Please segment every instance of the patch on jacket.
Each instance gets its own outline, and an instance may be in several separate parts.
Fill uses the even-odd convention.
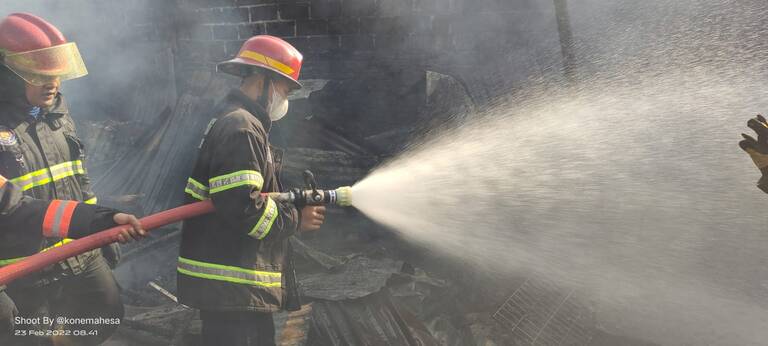
[[[10,129],[6,127],[2,126],[0,126],[0,145],[7,146],[12,146],[17,144],[18,140],[16,134]]]

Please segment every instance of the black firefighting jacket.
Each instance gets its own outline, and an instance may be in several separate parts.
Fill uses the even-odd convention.
[[[96,203],[96,199],[90,187],[84,164],[85,151],[75,132],[75,128],[63,96],[58,94],[55,105],[47,109],[29,106],[23,99],[0,99],[0,174],[6,177],[27,196],[42,200],[66,200],[83,201],[90,204]],[[39,284],[54,280],[61,274],[79,274],[84,269],[84,264],[99,254],[97,249],[75,257],[69,258],[41,274],[25,280],[22,284]],[[29,249],[8,246],[3,242],[0,246],[0,261],[12,260],[17,257],[29,255]],[[66,237],[55,237],[45,239],[41,238],[37,247],[38,251],[67,242]]]
[[[299,214],[294,205],[277,202],[261,194],[279,191],[276,156],[267,139],[271,123],[263,107],[247,98],[240,90],[233,90],[220,104],[201,144],[197,159],[186,189],[188,202],[211,199],[216,208],[215,213],[188,220],[183,225],[178,271],[178,290],[180,302],[202,310],[275,312],[284,309],[296,309],[298,296],[291,257],[291,248],[288,238],[298,230]]]
[[[0,174],[0,255],[11,258],[4,261],[4,265],[16,262],[27,256],[37,253],[44,238],[66,238],[77,239],[114,226],[113,216],[118,212],[111,209],[89,204],[59,200],[47,201],[24,196],[20,189]]]

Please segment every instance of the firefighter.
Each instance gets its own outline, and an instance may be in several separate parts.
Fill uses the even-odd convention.
[[[749,154],[755,164],[760,171],[762,175],[757,184],[757,187],[764,192],[768,194],[768,123],[762,115],[757,115],[756,117],[749,120],[747,124],[750,129],[754,130],[759,138],[755,139],[751,136],[741,133],[744,139],[738,144],[742,149]]]
[[[0,255],[10,259],[5,263],[16,262],[38,251],[43,238],[48,237],[76,239],[118,225],[129,225],[118,236],[119,242],[124,243],[132,239],[138,240],[146,235],[139,221],[132,215],[125,214],[103,207],[70,201],[43,201],[24,196],[19,188],[8,182],[6,178],[0,174]],[[30,342],[35,336],[29,335],[13,338],[15,328],[14,317],[19,315],[14,303],[4,292],[4,287],[0,286],[0,344],[7,345],[17,342],[23,344],[39,343],[37,340]]]
[[[277,172],[281,156],[269,145],[268,136],[272,124],[287,113],[289,92],[301,88],[298,79],[303,57],[293,46],[276,37],[263,35],[250,38],[242,46],[236,58],[218,64],[217,71],[242,77],[240,87],[231,91],[217,107],[200,146],[198,157],[185,190],[189,202],[211,198],[216,208],[216,213],[189,220],[182,226],[182,240],[178,265],[178,292],[181,303],[200,309],[203,343],[207,345],[275,345],[275,334],[272,313],[282,310],[298,310],[300,306],[289,238],[298,231],[313,231],[319,229],[325,218],[325,207],[305,207],[298,211],[292,204],[281,203],[261,194],[281,190]]]
[[[58,29],[41,18],[27,13],[14,13],[0,21],[0,54],[2,61],[0,68],[0,172],[23,191],[24,195],[43,200],[75,200],[91,204],[97,202],[84,167],[85,151],[78,137],[65,100],[59,90],[62,81],[82,77],[87,71],[75,43],[69,42]],[[19,280],[8,286],[6,292],[14,301],[22,316],[35,317],[49,313],[56,316],[122,318],[124,312],[118,286],[110,269],[116,264],[117,253],[112,247],[105,247],[105,256],[97,249],[63,261],[38,274]],[[118,326],[102,324],[87,326],[66,326],[93,331],[88,337],[78,339],[78,344],[96,344],[108,338]],[[46,239],[40,250],[68,241],[64,236]],[[13,259],[0,257],[1,264]]]

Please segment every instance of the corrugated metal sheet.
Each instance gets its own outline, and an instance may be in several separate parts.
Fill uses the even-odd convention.
[[[510,329],[518,345],[552,346],[565,345],[588,345],[594,331],[594,317],[590,308],[578,300],[573,289],[565,289],[546,279],[532,277],[526,280],[501,306],[492,316],[497,322]]]
[[[117,196],[133,195],[137,197],[136,204],[140,204],[144,213],[151,213],[177,206],[182,203],[184,186],[194,160],[199,142],[203,132],[211,117],[210,111],[215,103],[228,88],[226,81],[215,77],[211,72],[197,71],[191,77],[195,82],[196,87],[188,89],[179,99],[173,111],[166,111],[152,124],[146,125],[142,136],[135,140],[135,144],[125,151],[124,155],[110,165],[99,170],[92,170],[95,191],[99,196],[113,197],[104,200],[108,204],[119,205],[122,200],[114,201]],[[99,157],[99,151],[113,149],[101,147],[96,143],[89,143]]]
[[[308,345],[317,346],[357,345],[364,346],[391,345],[415,346],[420,345],[439,345],[421,322],[406,311],[397,307],[392,301],[388,291],[383,290],[377,293],[362,298],[342,301],[327,301],[321,300],[312,303],[313,311]]]

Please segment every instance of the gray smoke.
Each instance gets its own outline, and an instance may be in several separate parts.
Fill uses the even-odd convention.
[[[158,53],[168,46],[168,42],[162,39],[173,33],[171,29],[161,30],[164,25],[172,24],[171,6],[174,2],[166,1],[129,0],[123,1],[72,0],[63,1],[41,0],[5,0],[0,3],[0,17],[16,12],[27,12],[40,16],[58,27],[69,40],[77,43],[89,72],[87,77],[62,83],[62,91],[70,103],[73,117],[77,120],[103,121],[109,119],[124,121],[141,120],[143,116],[132,114],[130,104],[143,101],[134,98],[136,88],[151,90],[156,94],[166,94],[169,89],[151,78],[153,64]],[[147,111],[156,116],[163,108]]]

